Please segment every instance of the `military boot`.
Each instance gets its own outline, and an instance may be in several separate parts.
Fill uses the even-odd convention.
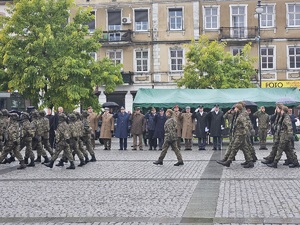
[[[300,165],[298,161],[296,160],[295,162],[290,164],[289,167],[290,168],[295,168],[300,167]]]
[[[274,162],[269,159],[265,160],[260,162],[264,164],[270,164]]]
[[[246,161],[240,164],[243,166],[244,166],[248,164],[248,162]]]
[[[85,162],[83,158],[81,159],[80,160],[80,165],[79,163],[78,167],[83,167],[81,166],[85,165]]]
[[[248,163],[242,167],[246,168],[253,168],[254,167],[254,163],[251,161],[250,162],[246,162]]]
[[[90,162],[94,162],[97,161],[94,154],[92,155],[90,156],[92,156]]]
[[[54,161],[52,160],[48,163],[43,164],[47,167],[52,168],[53,168]]]
[[[49,158],[47,156],[43,156],[44,160],[44,162],[42,164],[50,162]]]
[[[65,169],[75,169],[75,166],[73,161],[70,161],[70,166]]]
[[[222,162],[226,162],[227,160],[227,158],[223,158],[225,159],[217,160],[217,163]]]
[[[288,166],[293,163],[289,161],[291,160],[286,159],[284,163],[283,164],[283,165]]]
[[[158,165],[163,165],[163,161],[158,160],[154,162],[153,163],[153,164]]]
[[[266,165],[269,167],[277,168],[277,162],[274,162]]]
[[[24,156],[24,163],[27,164],[28,164],[28,158],[25,158]]]
[[[89,161],[90,163],[88,156],[85,156],[85,163],[86,165]]]
[[[34,167],[35,166],[34,159],[35,158],[30,158],[31,161],[30,162],[27,166],[30,167]]]
[[[8,163],[14,162],[15,161],[15,157],[14,156],[10,156],[12,157],[8,158]]]
[[[183,161],[178,161],[178,162],[173,165],[176,166],[184,165]]]
[[[21,160],[20,162],[20,166],[16,169],[25,169],[26,167],[26,163],[25,165],[24,160]]]
[[[55,165],[59,167],[60,167],[64,166],[64,162],[61,158],[58,164]]]
[[[33,161],[36,162],[41,162],[41,156],[37,156],[37,158]]]
[[[258,159],[256,155],[253,155],[253,162],[256,162]]]
[[[224,162],[217,161],[217,163],[227,167],[230,167],[230,164],[233,162],[230,160],[228,160]]]

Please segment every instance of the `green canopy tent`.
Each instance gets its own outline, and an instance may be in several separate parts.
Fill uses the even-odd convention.
[[[143,88],[138,90],[133,103],[133,107],[140,107],[146,109],[152,107],[167,108],[171,108],[175,105],[179,105],[180,109],[189,106],[196,109],[200,103],[206,108],[212,108],[216,103],[222,108],[231,108],[236,103],[240,101],[246,100],[254,102],[259,106],[274,107],[277,102],[284,101],[288,101],[283,103],[287,105],[300,105],[300,93],[298,88],[251,88],[229,89],[145,89]]]

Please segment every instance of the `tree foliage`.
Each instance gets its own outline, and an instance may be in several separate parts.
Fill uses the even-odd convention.
[[[186,86],[184,87],[192,89],[205,88],[214,88],[218,89],[223,88],[244,88],[253,87],[250,78],[255,74],[255,70],[253,66],[255,59],[250,57],[249,53],[251,49],[251,44],[246,44],[242,51],[242,53],[234,56],[229,52],[225,51],[226,43],[215,41],[211,41],[204,35],[200,37],[199,42],[191,41],[193,42],[187,46],[189,50],[186,55],[187,59],[187,64],[184,69],[184,75],[177,83],[179,87]]]
[[[4,90],[18,91],[26,98],[31,100],[34,105],[42,104],[42,106],[62,106],[70,110],[82,102],[88,102],[95,98],[93,91],[96,85],[105,85],[107,92],[112,92],[117,85],[123,83],[120,71],[120,65],[116,66],[108,59],[104,59],[96,62],[90,53],[97,52],[101,46],[99,40],[102,34],[100,30],[96,30],[91,34],[89,32],[87,23],[95,17],[91,13],[91,8],[78,8],[74,16],[70,20],[70,11],[75,8],[73,0],[16,0],[9,8],[10,17],[2,18],[3,28],[0,32],[0,80],[2,84],[0,88]]]

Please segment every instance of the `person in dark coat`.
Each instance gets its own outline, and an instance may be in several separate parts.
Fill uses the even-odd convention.
[[[155,124],[155,128],[153,137],[158,139],[158,142],[159,150],[162,150],[162,146],[164,141],[164,136],[165,132],[164,129],[164,125],[167,119],[163,108],[161,108],[159,114],[156,114],[154,118]]]
[[[114,118],[117,119],[117,123],[115,133],[115,137],[119,138],[119,146],[120,146],[119,150],[127,150],[127,142],[128,132],[128,128],[130,124],[129,117],[130,119],[130,114],[129,114],[126,112],[124,107],[123,106],[120,108],[120,112],[114,114]]]
[[[225,124],[222,111],[220,111],[219,106],[217,103],[214,108],[208,114],[210,122],[209,132],[211,137],[213,137],[213,150],[221,150],[222,146],[222,130],[224,129],[225,125]]]
[[[50,107],[49,109],[48,107],[47,112],[46,118],[49,120],[50,131],[49,129],[49,140],[51,148],[54,148],[55,146],[55,132],[56,124],[56,120],[54,115],[52,115],[52,111]]]
[[[149,150],[156,150],[157,146],[157,138],[154,138],[155,123],[154,119],[156,114],[156,109],[152,107],[151,112],[150,112],[145,115],[146,123],[146,131],[148,132],[149,144]]]
[[[195,134],[198,139],[198,144],[199,150],[205,150],[207,133],[208,128],[207,113],[203,111],[203,105],[199,105],[198,109],[194,112],[192,117],[197,120],[196,128],[195,130]]]

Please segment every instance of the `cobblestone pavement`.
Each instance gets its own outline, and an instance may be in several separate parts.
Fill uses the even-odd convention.
[[[114,138],[112,151],[104,151],[102,146],[97,144],[95,149],[97,161],[71,171],[58,167],[51,169],[39,164],[35,167],[20,171],[16,170],[17,162],[0,166],[0,188],[1,192],[0,211],[0,225],[15,224],[39,224],[43,225],[58,224],[124,225],[187,224],[284,224],[300,224],[300,170],[288,168],[281,163],[276,170],[258,162],[253,169],[243,169],[240,164],[243,160],[243,156],[240,152],[230,168],[223,168],[214,161],[222,158],[225,150],[221,151],[198,151],[195,144],[192,151],[181,151],[186,165],[178,167],[172,166],[176,161],[175,155],[170,149],[162,166],[156,166],[151,163],[158,158],[160,151],[148,151],[145,146],[143,151],[118,151],[118,140]],[[257,150],[257,155],[260,160],[270,152]],[[298,155],[300,143],[295,143]],[[79,163],[77,159],[75,164]]]

